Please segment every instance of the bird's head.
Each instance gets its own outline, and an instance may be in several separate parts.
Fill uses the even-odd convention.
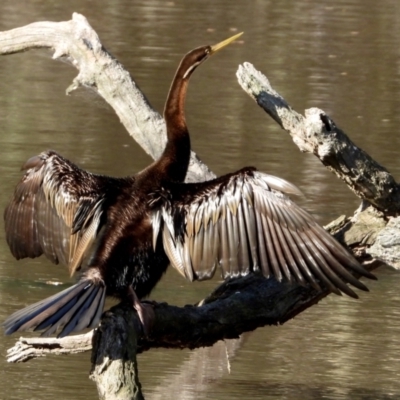
[[[232,42],[241,36],[244,33],[242,32],[214,45],[208,45],[197,48],[193,50],[186,54],[181,63],[182,67],[181,71],[183,71],[182,79],[188,79],[195,69],[212,55]]]

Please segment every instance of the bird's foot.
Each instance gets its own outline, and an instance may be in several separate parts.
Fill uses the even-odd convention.
[[[150,333],[151,329],[154,324],[155,316],[153,305],[155,305],[150,302],[142,302],[140,301],[132,287],[130,285],[129,290],[129,297],[132,302],[132,306],[137,312],[143,328],[144,333],[146,336]]]

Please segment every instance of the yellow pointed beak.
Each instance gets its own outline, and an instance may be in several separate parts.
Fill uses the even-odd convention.
[[[241,36],[244,32],[241,32],[215,45],[211,46],[211,53],[209,54],[213,54],[221,49],[234,41]]]

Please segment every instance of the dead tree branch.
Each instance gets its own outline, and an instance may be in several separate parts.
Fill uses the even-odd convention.
[[[154,305],[155,317],[155,323],[149,336],[144,336],[138,327],[135,332],[138,337],[138,353],[155,348],[196,348],[210,346],[220,340],[238,338],[241,334],[266,325],[280,325],[291,319],[329,294],[329,291],[318,291],[295,284],[280,282],[257,275],[249,275],[239,279],[232,279],[224,282],[211,294],[198,305],[188,305],[184,307],[178,307],[162,303]],[[72,336],[60,339],[48,338],[21,338],[9,352],[9,362],[23,362],[33,358],[44,356],[50,353],[61,354],[58,345],[74,353],[90,349],[93,331],[83,335]],[[106,312],[101,324],[100,330],[108,329],[109,318],[119,318],[118,326],[133,320],[137,321],[137,315],[131,306],[119,305]],[[378,267],[380,263],[374,262],[365,265],[368,270],[372,270]]]
[[[60,339],[54,338],[20,338],[12,348],[7,351],[7,361],[12,363],[19,362],[24,362],[34,358],[42,357],[51,354],[55,355],[66,354],[73,354],[87,351],[92,348],[92,331],[82,335],[72,336]]]
[[[139,381],[136,354],[137,354],[137,340],[141,325],[138,318],[128,313],[122,308],[114,308],[113,312],[108,311],[103,315],[101,324],[99,328],[95,330],[93,337],[92,366],[90,378],[96,382],[97,387],[100,399],[127,400],[143,400],[141,385]]]
[[[285,130],[290,133],[295,143],[302,152],[308,152],[317,156],[324,165],[346,183],[351,190],[361,199],[369,202],[379,210],[392,215],[397,214],[400,208],[400,194],[399,187],[391,174],[374,160],[365,152],[354,144],[342,130],[336,126],[334,122],[324,111],[317,108],[308,109],[303,116],[292,109],[281,95],[274,90],[265,76],[254,68],[250,63],[243,63],[237,71],[238,80],[243,89]]]

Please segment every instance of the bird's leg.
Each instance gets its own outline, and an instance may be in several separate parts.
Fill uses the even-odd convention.
[[[144,333],[148,335],[154,323],[155,318],[155,314],[152,305],[147,303],[142,303],[136,294],[131,284],[128,288],[128,297],[136,311],[137,311],[138,315],[143,327]]]

